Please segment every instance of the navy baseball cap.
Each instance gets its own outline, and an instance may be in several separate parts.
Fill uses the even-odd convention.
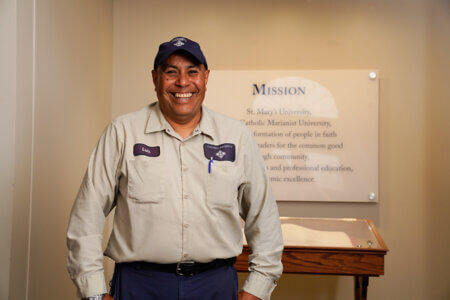
[[[163,43],[159,46],[159,49],[154,62],[154,69],[156,70],[158,66],[164,63],[170,55],[177,51],[185,51],[191,54],[199,63],[204,65],[207,70],[208,66],[205,58],[200,48],[200,45],[196,42],[184,37],[174,37],[171,41]]]

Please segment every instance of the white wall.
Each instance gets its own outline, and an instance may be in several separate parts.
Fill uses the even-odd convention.
[[[1,143],[0,152],[0,190],[2,193],[0,199],[0,267],[0,299],[7,299],[9,291],[9,272],[11,252],[12,213],[13,203],[14,171],[15,128],[16,100],[16,0],[0,0],[0,89],[0,139]]]

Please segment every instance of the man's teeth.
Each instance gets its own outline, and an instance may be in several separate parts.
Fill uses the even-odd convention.
[[[192,95],[192,93],[175,93],[175,97],[178,98],[190,98]]]

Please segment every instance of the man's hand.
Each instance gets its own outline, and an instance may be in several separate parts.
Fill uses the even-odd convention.
[[[257,297],[242,290],[241,290],[238,295],[238,300],[261,300],[261,299]]]
[[[112,296],[108,294],[106,294],[103,298],[102,300],[114,300]]]

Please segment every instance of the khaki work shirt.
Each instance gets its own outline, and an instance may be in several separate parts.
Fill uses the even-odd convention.
[[[243,244],[240,217],[245,221],[245,235],[252,252],[249,258],[249,275],[243,287],[244,290],[262,299],[268,299],[282,271],[281,257],[283,245],[278,209],[271,190],[264,162],[250,130],[240,122],[209,110],[203,105],[201,120],[191,135],[183,140],[165,119],[157,101],[141,110],[118,117],[107,126],[89,159],[89,165],[72,209],[67,236],[68,250],[68,270],[78,289],[78,296],[84,297],[107,292],[105,283],[103,267],[102,235],[106,216],[116,207],[111,236],[104,254],[117,262],[143,261],[159,263],[174,263],[187,260],[206,262],[219,258],[227,258],[237,256],[241,253]]]

